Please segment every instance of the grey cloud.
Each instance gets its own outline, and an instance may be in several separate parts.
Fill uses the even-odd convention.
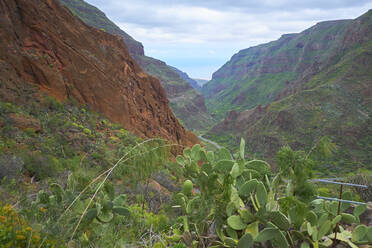
[[[166,61],[171,60],[177,65],[176,61],[178,57],[181,65],[183,59],[192,57],[199,59],[204,56],[206,58],[215,58],[221,61],[219,55],[223,53],[226,61],[232,56],[232,52],[262,43],[277,39],[283,34],[303,31],[320,21],[350,18],[355,18],[372,8],[372,1],[360,0],[304,0],[229,0],[159,0],[155,1],[145,0],[126,1],[118,0],[85,0],[101,9],[111,19],[134,38],[143,43],[147,51],[152,51],[152,55]],[[216,51],[215,55],[208,52],[211,46]]]

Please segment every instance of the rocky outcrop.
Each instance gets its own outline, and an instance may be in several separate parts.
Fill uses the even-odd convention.
[[[19,114],[10,114],[9,118],[10,117],[11,118],[13,125],[14,126],[22,130],[28,129],[32,129],[35,132],[40,132],[42,128],[41,125],[38,120],[35,119],[31,117],[27,117]]]
[[[214,123],[213,119],[207,111],[203,96],[191,86],[194,81],[182,72],[175,68],[168,65],[164,62],[157,59],[145,56],[142,44],[134,39],[122,30],[106,17],[104,13],[95,7],[82,0],[57,0],[71,10],[72,13],[80,18],[87,24],[91,26],[122,37],[128,48],[130,54],[141,68],[148,74],[157,78],[160,82],[165,91],[170,102],[171,108],[174,113],[188,129],[205,130]]]
[[[61,101],[67,98],[72,97],[82,104],[88,105],[94,110],[100,112],[113,121],[119,123],[125,128],[142,137],[161,137],[185,145],[190,145],[197,142],[197,138],[182,127],[170,109],[166,95],[158,80],[144,73],[130,56],[126,46],[121,37],[112,35],[88,26],[66,9],[53,0],[42,1],[34,0],[0,0],[0,40],[1,44],[0,53],[0,81],[9,84],[31,84]]]
[[[82,0],[57,0],[62,4],[68,7],[72,12],[72,13],[80,18],[87,24],[91,26],[106,32],[113,34],[118,35],[122,37],[127,47],[129,52],[132,56],[137,55],[144,56],[144,48],[142,44],[134,39],[128,34],[122,30],[111,21],[106,16],[102,11],[95,7],[89,4]]]

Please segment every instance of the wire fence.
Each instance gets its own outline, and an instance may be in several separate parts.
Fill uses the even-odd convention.
[[[366,185],[357,184],[351,183],[341,182],[338,180],[343,180],[343,178],[327,178],[323,179],[313,179],[310,181],[314,182],[318,182],[323,183],[340,185],[339,198],[325,197],[321,196],[317,196],[318,199],[322,199],[332,201],[338,201],[340,206],[341,202],[355,204],[362,205],[366,204],[365,202],[361,202],[355,201],[346,200],[342,199],[343,187],[343,186],[347,186],[366,189],[370,188]]]
[[[338,206],[337,215],[340,215],[341,207],[341,203],[348,203],[360,205],[364,205],[367,203],[362,202],[347,200],[342,199],[343,188],[344,186],[348,186],[358,188],[368,189],[370,187],[366,185],[364,185],[351,183],[347,183],[340,181],[344,179],[340,178],[328,178],[326,179],[313,179],[310,181],[314,182],[318,182],[323,183],[340,185],[339,198],[317,196],[318,199],[322,199],[332,201],[336,201],[338,202]],[[335,235],[333,239],[333,242],[332,247],[336,247],[337,245],[337,232],[339,224],[337,223],[334,230]]]

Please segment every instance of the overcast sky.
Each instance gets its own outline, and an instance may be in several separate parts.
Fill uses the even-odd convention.
[[[85,0],[101,10],[122,29],[144,45],[146,55],[163,60],[168,64],[176,67],[188,73],[191,77],[198,78],[210,79],[213,72],[230,59],[233,54],[245,48],[278,39],[282,34],[299,32],[310,27],[318,22],[327,20],[348,19],[356,18],[372,8],[372,0],[229,0],[125,0]]]

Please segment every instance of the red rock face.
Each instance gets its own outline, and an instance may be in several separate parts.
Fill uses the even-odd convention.
[[[23,81],[37,86],[42,90],[62,101],[68,97],[73,97],[83,104],[87,104],[96,111],[100,112],[113,121],[121,124],[127,129],[142,137],[161,137],[185,145],[190,145],[197,142],[197,138],[181,126],[171,111],[164,91],[157,79],[149,76],[141,70],[130,56],[124,43],[121,38],[87,26],[54,0],[41,1],[37,0],[0,0],[0,65],[10,70],[0,70],[0,79],[15,82]]]

